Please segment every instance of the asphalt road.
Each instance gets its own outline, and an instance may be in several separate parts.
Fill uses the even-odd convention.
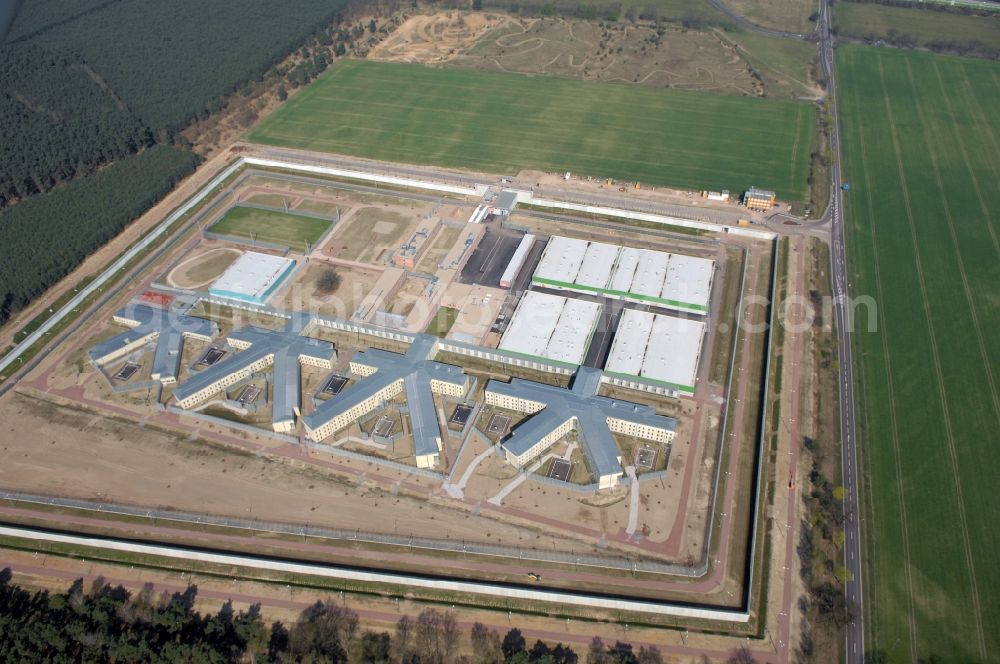
[[[823,220],[831,223],[832,238],[831,247],[831,274],[838,341],[840,397],[840,417],[843,484],[846,490],[844,499],[845,527],[844,565],[850,571],[850,578],[845,585],[847,600],[854,613],[854,620],[846,627],[845,648],[847,662],[861,664],[864,660],[864,640],[862,571],[859,514],[855,408],[851,332],[848,311],[849,285],[846,258],[841,161],[833,43],[830,31],[830,0],[822,0],[818,25],[822,66],[828,82],[828,103],[832,119],[831,148],[835,156],[831,167],[832,189],[831,204]]]

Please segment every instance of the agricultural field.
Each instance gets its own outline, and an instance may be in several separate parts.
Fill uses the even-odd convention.
[[[936,43],[964,43],[977,42],[985,49],[1000,50],[1000,12],[986,16],[956,14],[916,8],[896,7],[864,3],[840,2],[834,6],[833,16],[835,28],[840,36],[868,40],[882,39],[896,44],[924,48]]]
[[[259,143],[357,155],[363,157],[484,170],[493,173],[530,168],[559,172],[563,171],[693,189],[726,189],[741,191],[750,185],[774,189],[783,200],[804,199],[813,125],[813,108],[809,103],[713,95],[500,73],[433,69],[416,65],[350,60],[336,66],[249,132],[248,139]]]
[[[277,244],[301,251],[307,247],[314,245],[332,223],[329,219],[324,219],[293,213],[243,206],[235,206],[226,212],[222,218],[209,227],[210,232],[237,237],[243,237],[258,241],[263,241]]]
[[[1000,569],[994,563],[1000,540],[996,522],[1000,501],[995,485],[1000,466],[996,445],[1000,422],[1000,338],[995,334],[1000,327],[1000,241],[996,222],[1000,215],[1000,64],[896,50],[841,46],[838,53],[847,178],[853,187],[845,199],[854,297],[869,296],[877,302],[877,330],[868,332],[864,306],[856,310],[855,332],[861,381],[863,455],[859,465],[869,473],[861,496],[865,511],[865,621],[869,634],[866,647],[887,652],[889,661],[929,660],[935,655],[957,661],[985,661],[1000,648]]]

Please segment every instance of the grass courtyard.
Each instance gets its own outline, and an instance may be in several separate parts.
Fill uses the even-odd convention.
[[[837,50],[847,178],[853,186],[845,198],[853,297],[871,296],[877,304],[877,330],[867,331],[862,309],[854,331],[859,365],[862,455],[864,519],[866,649],[886,651],[889,661],[929,661],[933,655],[952,661],[987,661],[1000,647],[1000,568],[993,562],[1000,545],[1000,494],[994,489],[1000,466],[997,448],[1000,415],[997,382],[1000,377],[1000,244],[997,225],[1000,208],[1000,64],[888,49],[842,46]]]
[[[417,65],[351,60],[331,68],[313,84],[251,130],[247,139],[258,143],[340,153],[385,160],[476,169],[494,173],[532,168],[555,172],[563,171],[693,189],[728,189],[739,192],[752,185],[776,190],[781,199],[798,200],[805,198],[813,129],[813,105],[802,102],[716,95],[624,85],[490,72],[434,69]]]
[[[291,213],[236,205],[226,212],[224,216],[208,228],[209,232],[278,244],[299,251],[304,251],[307,246],[312,246],[323,234],[332,222],[327,219],[307,216],[300,213]]]

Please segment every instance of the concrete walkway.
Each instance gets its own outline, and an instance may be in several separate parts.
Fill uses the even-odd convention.
[[[636,475],[634,466],[626,466],[625,471],[631,482],[630,487],[630,504],[628,524],[626,529],[626,533],[630,538],[635,532],[638,525],[638,518],[640,490]]]
[[[450,497],[460,500],[464,499],[464,489],[478,465],[496,451],[496,446],[491,446],[476,457],[473,460],[465,470],[463,474],[457,483],[446,483],[441,486],[447,492]]]
[[[562,456],[551,453],[544,456],[527,469],[528,471],[522,472],[500,491],[494,496],[488,499],[487,502],[498,506],[502,504],[503,499],[512,492],[527,479],[528,474],[536,472],[540,468],[550,459],[555,457],[568,462],[573,452],[579,444],[576,440],[568,445],[567,449]]]

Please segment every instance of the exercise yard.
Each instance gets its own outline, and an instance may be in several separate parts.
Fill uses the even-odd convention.
[[[332,223],[329,219],[324,219],[296,213],[242,206],[233,206],[221,218],[208,228],[210,232],[225,235],[278,244],[294,250],[302,251],[314,245]]]
[[[798,200],[806,197],[809,154],[812,146],[813,106],[803,102],[703,94],[635,86],[491,72],[434,69],[418,65],[351,60],[335,66],[251,131],[247,139],[258,143],[356,155],[362,157],[501,172],[531,168],[554,172],[563,171],[693,189],[727,189],[738,192],[751,185],[775,190],[781,199]]]

